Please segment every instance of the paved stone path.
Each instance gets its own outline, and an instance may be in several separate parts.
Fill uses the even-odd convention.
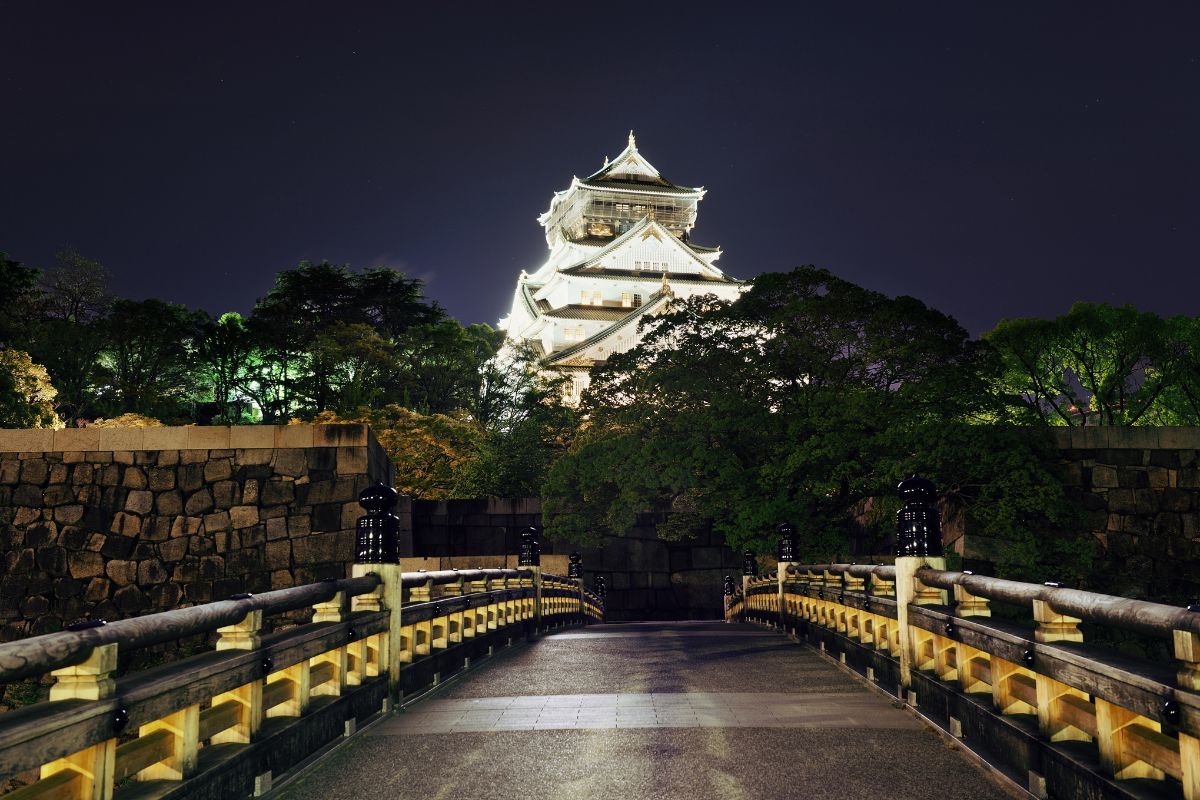
[[[911,715],[808,648],[754,627],[711,622],[605,625],[547,636],[524,648],[498,655],[437,693],[352,739],[314,769],[277,793],[281,800],[375,800],[409,798],[579,798],[585,800],[792,798],[930,798],[997,800],[1011,795]]]

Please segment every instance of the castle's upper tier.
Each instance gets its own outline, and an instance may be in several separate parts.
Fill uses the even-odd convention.
[[[647,215],[684,240],[695,224],[698,203],[705,193],[704,188],[679,186],[668,181],[638,151],[635,138],[631,131],[627,146],[614,160],[607,160],[601,169],[583,179],[575,177],[568,189],[554,193],[549,209],[537,219],[545,230],[547,242],[552,249],[563,240],[601,244],[618,236]]]

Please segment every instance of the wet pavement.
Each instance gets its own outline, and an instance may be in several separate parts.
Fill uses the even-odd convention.
[[[837,798],[841,800],[872,797],[995,800],[1012,796],[992,778],[910,714],[812,650],[761,628],[712,622],[601,625],[550,635],[484,662],[462,678],[355,737],[275,795],[282,800],[366,800],[404,798],[647,798]]]

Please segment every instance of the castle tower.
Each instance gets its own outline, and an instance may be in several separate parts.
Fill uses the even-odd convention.
[[[544,229],[549,252],[547,260],[532,273],[521,271],[510,312],[499,324],[511,340],[531,341],[546,365],[562,369],[573,376],[572,400],[577,400],[592,367],[638,344],[638,321],[663,310],[672,296],[679,298],[710,294],[730,301],[738,296],[742,283],[725,275],[715,264],[721,254],[720,248],[699,246],[689,239],[705,189],[674,185],[640,154],[632,131],[626,148],[598,171],[582,179],[575,177],[567,189],[553,193],[549,209],[537,219]]]

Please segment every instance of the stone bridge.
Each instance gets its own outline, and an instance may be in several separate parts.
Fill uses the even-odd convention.
[[[397,562],[393,494],[384,486],[365,491],[352,576],[107,623],[95,620],[0,646],[0,683],[52,676],[50,700],[0,714],[0,779],[17,779],[3,798],[217,798],[570,797],[925,797],[1200,798],[1200,607],[1180,608],[1056,587],[1020,583],[946,571],[926,483],[907,482],[895,565],[807,565],[796,563],[791,531],[782,525],[778,572],[759,577],[750,557],[740,587],[726,581],[726,622],[603,624],[603,591],[584,588],[578,558],[564,577],[543,572],[534,536],[524,537],[518,568],[404,573]],[[1081,626],[1106,626],[1171,641],[1175,663],[1123,657],[1082,642]],[[215,646],[152,668],[121,671],[126,653],[212,634]]]

